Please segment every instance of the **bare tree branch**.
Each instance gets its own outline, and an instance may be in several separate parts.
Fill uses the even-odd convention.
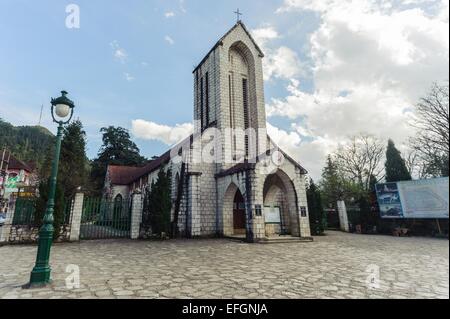
[[[369,190],[370,186],[370,180],[371,176],[380,177],[383,172],[383,168],[381,164],[384,154],[384,146],[380,139],[368,134],[360,134],[360,135],[352,137],[350,143],[341,147],[334,155],[338,168],[344,177],[361,186],[365,190]]]

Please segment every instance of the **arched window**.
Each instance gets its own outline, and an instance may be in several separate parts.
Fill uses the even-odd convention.
[[[114,201],[113,218],[115,220],[121,217],[123,208],[123,198],[121,194],[119,194],[115,197]]]

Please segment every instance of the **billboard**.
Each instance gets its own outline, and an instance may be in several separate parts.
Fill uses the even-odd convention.
[[[445,178],[439,178],[392,183],[376,184],[376,190],[380,213],[382,218],[449,218],[449,177]]]

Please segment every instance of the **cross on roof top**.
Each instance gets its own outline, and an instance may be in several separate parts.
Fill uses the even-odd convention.
[[[237,21],[238,23],[241,19],[240,18],[240,16],[244,15],[239,11],[239,7],[237,10],[238,11],[233,12],[237,15]]]

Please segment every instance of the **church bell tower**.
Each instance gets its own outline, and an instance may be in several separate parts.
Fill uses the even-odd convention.
[[[194,78],[194,106],[195,134],[203,134],[213,127],[221,132],[221,145],[224,162],[224,167],[230,166],[229,160],[251,159],[265,152],[267,140],[266,133],[266,122],[262,63],[263,53],[243,23],[239,20],[213,47],[193,72]]]

